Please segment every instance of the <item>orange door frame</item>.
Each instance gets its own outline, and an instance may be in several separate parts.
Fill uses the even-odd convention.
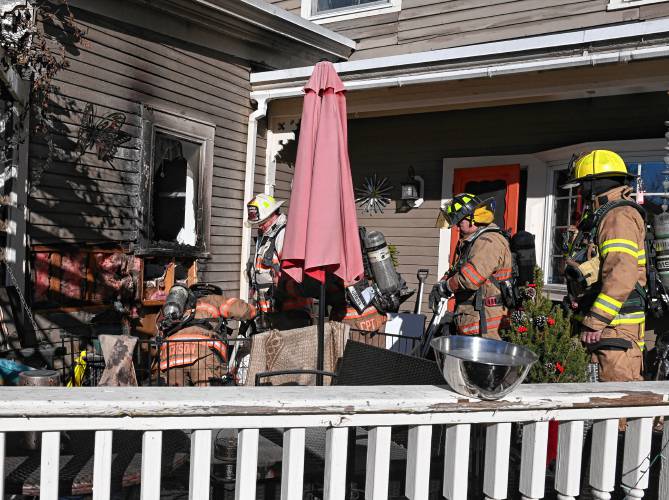
[[[454,170],[454,176],[453,195],[464,192],[468,182],[482,180],[504,180],[507,186],[505,200],[505,204],[506,208],[504,216],[505,229],[511,230],[511,234],[515,234],[517,230],[518,220],[518,211],[520,184],[520,165],[503,165],[487,167],[459,168]],[[451,228],[450,256],[449,261],[453,263],[455,255],[455,249],[459,235],[458,228]]]

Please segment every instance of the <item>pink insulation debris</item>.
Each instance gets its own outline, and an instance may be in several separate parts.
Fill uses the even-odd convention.
[[[82,300],[82,287],[86,274],[85,270],[86,254],[82,253],[73,253],[69,254],[62,254],[61,265],[62,276],[61,277],[61,293],[65,301],[78,300]]]
[[[97,268],[109,274],[120,274],[125,264],[127,259],[125,255],[121,253],[96,253],[95,256]]]
[[[137,274],[141,266],[141,259],[121,252],[112,253],[104,252],[89,253],[85,251],[66,253],[46,251],[41,251],[34,254],[35,303],[43,302],[64,304],[76,301],[85,301],[95,303],[109,303],[120,298],[126,301],[132,301],[135,295]]]
[[[94,255],[96,266],[96,278],[94,300],[102,302],[113,300],[120,296],[125,297],[129,297],[133,295],[135,288],[135,279],[131,274],[134,269],[139,269],[141,262],[139,258],[121,253],[96,253]]]
[[[96,302],[103,302],[113,300],[118,294],[121,287],[122,281],[123,254],[95,253],[94,257],[97,267],[94,300]]]
[[[46,252],[37,252],[35,255],[35,260],[34,264],[35,272],[34,298],[35,302],[40,302],[48,299],[49,281],[49,269],[50,253]]]

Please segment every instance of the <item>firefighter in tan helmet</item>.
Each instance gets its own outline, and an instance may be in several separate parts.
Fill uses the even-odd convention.
[[[645,214],[642,208],[631,199],[632,190],[627,184],[634,176],[629,174],[622,158],[612,151],[596,150],[572,159],[570,167],[570,178],[564,188],[580,187],[582,199],[587,203],[587,209],[578,226],[575,238],[571,241],[565,271],[569,292],[568,297],[576,319],[580,323],[581,339],[592,353],[592,362],[599,364],[599,377],[601,381],[625,381],[642,380],[642,355],[644,332],[646,295]]]
[[[482,200],[476,195],[465,193],[456,196],[442,211],[442,215],[450,227],[458,227],[459,237],[454,264],[449,272],[434,286],[430,296],[430,306],[434,311],[441,299],[455,296],[454,326],[456,334],[467,335],[480,335],[488,338],[499,339],[498,329],[508,312],[503,300],[503,295],[506,285],[512,277],[512,255],[507,237],[498,226],[494,224],[494,199]]]
[[[284,202],[266,194],[257,194],[247,205],[248,222],[257,227],[258,231],[254,256],[248,267],[251,286],[252,300],[255,304],[263,326],[270,326],[281,330],[311,325],[310,311],[312,299],[304,297],[298,284],[281,271],[281,259],[287,219],[286,215],[279,211]]]

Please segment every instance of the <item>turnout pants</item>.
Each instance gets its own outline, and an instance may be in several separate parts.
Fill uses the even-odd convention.
[[[632,348],[625,350],[603,350],[594,352],[591,357],[591,362],[599,364],[599,377],[602,382],[621,381],[638,381],[643,380],[642,374],[643,366],[643,359],[641,350],[638,344],[641,331],[644,327],[643,323],[642,325],[625,325],[625,327],[609,327],[605,328],[602,334],[602,338],[623,338],[632,342]]]

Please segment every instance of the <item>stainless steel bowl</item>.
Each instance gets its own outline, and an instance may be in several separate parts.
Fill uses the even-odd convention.
[[[489,400],[499,399],[509,393],[524,380],[532,365],[538,359],[537,355],[525,347],[502,341],[478,337],[460,336],[439,337],[430,342],[446,382],[456,392],[463,395]]]

